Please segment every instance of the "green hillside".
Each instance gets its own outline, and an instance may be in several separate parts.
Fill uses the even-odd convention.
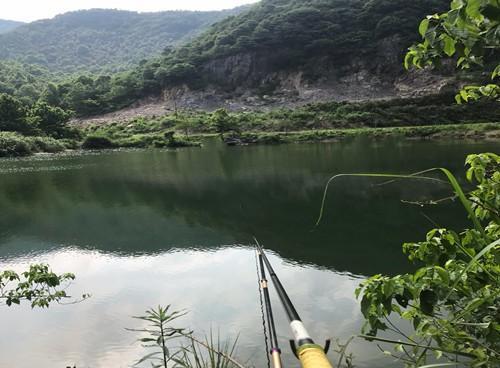
[[[74,111],[79,116],[93,115],[120,109],[148,96],[160,96],[165,89],[186,84],[192,89],[201,89],[210,85],[225,93],[232,93],[235,88],[260,90],[272,94],[275,81],[273,75],[300,71],[305,79],[313,82],[328,75],[337,77],[362,70],[370,76],[390,82],[403,73],[402,60],[407,47],[419,38],[418,23],[426,16],[449,8],[449,0],[329,0],[263,0],[238,15],[227,17],[190,41],[174,49],[168,48],[157,56],[159,49],[150,52],[151,58],[121,73],[86,73],[74,77],[58,78],[57,83],[45,89],[36,88],[39,96],[51,104]],[[130,12],[110,12],[117,16],[114,23],[101,17],[109,11],[96,10],[66,14],[48,22],[64,29],[70,28],[66,23],[74,25],[77,19],[80,28],[72,29],[53,46],[41,51],[48,54],[69,46],[72,35],[93,45],[85,36],[109,34],[102,30],[120,29],[119,20],[144,16],[156,19],[168,13],[138,15]],[[52,68],[59,63],[66,65],[66,70],[77,67],[67,60],[80,63],[80,68],[88,68],[91,62],[97,70],[101,64],[118,65],[117,60],[130,54],[140,58],[144,56],[143,51],[126,49],[116,51],[115,55],[96,43],[92,52],[82,42],[77,43],[83,56],[67,59],[57,58],[50,64]],[[3,36],[22,35],[28,28],[45,26],[45,22],[37,22]],[[126,34],[134,34],[133,29],[144,32],[144,28],[152,29],[154,22],[140,26],[131,24]],[[8,85],[20,98],[31,98],[17,85]],[[197,18],[206,13],[181,13]],[[186,22],[179,17],[178,24]],[[24,55],[26,61],[35,61]],[[144,45],[151,40],[143,39]]]
[[[145,69],[155,69],[155,81],[163,85],[188,78],[194,83],[210,81],[211,76],[204,67],[207,62],[236,55],[249,54],[262,59],[260,66],[265,68],[266,73],[291,68],[300,67],[314,79],[318,64],[340,67],[350,66],[354,61],[372,65],[373,68],[394,73],[402,70],[402,58],[408,46],[419,38],[417,30],[419,22],[427,15],[442,11],[449,7],[449,0],[330,0],[264,0],[250,10],[236,17],[228,18],[216,24],[201,36],[172,53],[165,56],[161,61],[148,64]]]
[[[125,11],[98,9],[72,12],[57,16],[52,19],[39,21],[24,25],[13,31],[0,36],[0,59],[17,61],[44,66],[55,72],[66,73],[89,71],[93,72],[107,70],[108,72],[126,69],[132,65],[137,65],[140,60],[161,54],[164,49],[180,43],[198,34],[212,24],[230,15],[240,12],[244,7],[231,10],[206,12],[174,11],[151,13],[141,13]]]
[[[126,106],[146,96],[161,94],[162,90],[180,84],[187,84],[192,88],[200,88],[211,84],[230,90],[237,86],[259,86],[270,73],[298,69],[311,81],[325,73],[323,68],[331,67],[339,74],[355,65],[363,65],[374,73],[390,79],[403,72],[402,63],[403,54],[409,45],[418,39],[418,24],[425,15],[444,10],[449,6],[448,0],[366,0],[264,0],[237,16],[229,17],[214,25],[206,32],[187,43],[158,57],[152,58],[130,71],[114,75],[109,78],[80,77],[63,84],[54,92],[52,100],[58,101],[62,107],[73,109],[80,115],[110,111]],[[249,54],[255,64],[248,70],[239,70],[247,61],[238,59]],[[226,63],[228,57],[236,59]],[[230,66],[221,69],[225,64]]]
[[[10,31],[24,24],[23,22],[20,22],[8,20],[4,20],[0,19],[0,34],[2,34]]]

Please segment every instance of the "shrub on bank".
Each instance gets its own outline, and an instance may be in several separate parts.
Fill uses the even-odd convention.
[[[119,147],[134,148],[175,148],[195,146],[200,146],[200,143],[175,136],[173,131],[169,131],[165,132],[162,132],[146,134],[136,134],[129,137],[122,138],[115,140],[115,145]]]
[[[32,153],[29,145],[25,138],[20,135],[15,133],[1,132],[0,135],[0,157],[9,157],[26,156]]]
[[[115,147],[116,146],[114,142],[110,139],[103,136],[91,135],[86,137],[82,144],[82,148],[85,149],[110,149]]]
[[[64,151],[66,148],[65,144],[53,138],[47,137],[38,136],[36,137],[26,137],[26,138],[30,145],[33,152],[40,152],[55,153]]]
[[[80,145],[81,141],[80,140],[74,139],[65,138],[58,141],[62,144],[63,144],[66,149],[75,150],[80,148],[81,144]]]
[[[40,152],[55,153],[63,151],[67,148],[63,143],[53,138],[44,136],[32,137],[27,137],[17,133],[9,132],[0,132],[0,157],[14,157],[27,156],[31,154]]]
[[[172,148],[193,147],[200,147],[201,143],[197,141],[193,141],[188,139],[178,138],[180,137],[174,137],[173,139],[167,142],[167,146],[165,147]]]

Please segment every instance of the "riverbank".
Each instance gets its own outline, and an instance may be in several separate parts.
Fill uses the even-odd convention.
[[[225,136],[224,140],[231,145],[264,144],[278,144],[308,142],[316,142],[338,140],[362,136],[374,138],[399,137],[409,139],[438,139],[442,138],[457,139],[486,140],[500,140],[500,123],[481,123],[477,124],[459,124],[426,126],[404,127],[372,128],[342,129],[315,130],[311,131],[277,132],[246,132],[241,134]]]
[[[106,126],[90,127],[85,130],[87,137],[83,144],[83,148],[101,149],[108,148],[175,148],[195,146],[201,146],[201,141],[208,138],[220,137],[227,145],[276,144],[285,144],[342,140],[362,136],[377,139],[389,137],[400,137],[404,139],[459,139],[482,140],[500,140],[500,123],[489,123],[434,125],[374,128],[370,127],[339,129],[317,129],[290,131],[286,132],[280,131],[230,131],[226,133],[201,133],[191,134],[171,131],[155,127],[152,121],[145,125],[141,122],[125,126],[116,124]],[[95,146],[87,142],[97,140],[105,144]]]
[[[388,136],[397,136],[408,138],[498,139],[500,122],[500,104],[490,100],[483,100],[461,105],[455,103],[452,94],[440,94],[426,97],[358,102],[332,102],[311,104],[294,108],[281,108],[270,111],[248,111],[232,112],[225,109],[219,109],[211,112],[200,110],[180,110],[156,116],[141,116],[126,120],[109,120],[92,123],[74,122],[60,127],[60,131],[47,133],[39,129],[21,130],[16,133],[0,133],[0,156],[24,156],[40,152],[58,152],[68,149],[159,148],[173,148],[201,146],[200,141],[208,136],[222,136],[228,145],[271,144],[335,140],[358,136],[367,136],[377,138]],[[35,136],[44,132],[46,136]]]
[[[126,121],[114,120],[73,126],[78,128],[84,136],[94,136],[106,138],[116,146],[125,147],[146,148],[164,145],[164,135],[170,135],[175,131],[175,136],[188,145],[208,135],[221,135],[229,145],[287,143],[307,141],[318,141],[363,135],[376,136],[397,135],[405,137],[436,137],[441,135],[482,139],[493,135],[494,125],[476,125],[500,122],[500,105],[489,99],[462,105],[456,104],[452,95],[443,94],[410,99],[399,99],[358,102],[333,102],[312,104],[295,108],[282,108],[271,111],[254,111],[232,112],[225,109],[219,109],[211,112],[200,110],[181,110],[163,115],[137,117]]]
[[[201,146],[200,142],[190,138],[186,139],[172,132],[136,135],[121,138],[116,140],[103,135],[86,135],[80,139],[57,139],[45,136],[27,136],[13,132],[0,132],[0,158],[5,157],[24,157],[40,153],[59,153],[69,150],[93,150],[123,148],[175,148]]]
[[[201,147],[203,139],[221,137],[227,145],[282,144],[336,141],[363,136],[375,139],[381,139],[391,137],[399,137],[403,139],[458,139],[481,140],[500,140],[500,123],[458,124],[403,127],[338,129],[306,130],[285,132],[277,131],[264,132],[252,131],[238,133],[232,132],[222,135],[214,133],[182,134],[167,130],[134,134],[120,126],[95,129],[86,130],[82,132],[83,139],[56,139],[48,137],[32,137],[10,132],[0,132],[0,157],[16,157],[27,156],[38,153],[58,153],[70,149],[96,150],[103,149],[130,148],[141,148],[145,149],[166,148]]]

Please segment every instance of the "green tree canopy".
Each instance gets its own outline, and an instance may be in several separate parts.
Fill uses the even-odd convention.
[[[35,126],[46,134],[55,138],[62,138],[66,135],[67,131],[66,125],[72,114],[60,108],[51,106],[44,102],[37,102],[30,110],[28,114],[29,118]]]
[[[22,102],[15,98],[9,95],[5,94],[0,94],[0,131],[17,131],[26,132],[30,130],[30,126],[27,122],[26,117],[26,108]]]
[[[209,119],[211,124],[217,133],[221,134],[222,136],[226,133],[238,130],[238,124],[236,120],[230,115],[226,109],[222,108],[213,112]]]
[[[405,58],[405,65],[407,69],[412,65],[419,67],[438,63],[445,57],[455,57],[457,68],[464,69],[478,68],[487,72],[491,82],[481,86],[466,86],[456,97],[457,102],[475,100],[481,97],[486,97],[496,99],[500,99],[500,88],[497,81],[500,76],[500,65],[498,61],[500,56],[500,2],[496,0],[453,0],[449,11],[445,13],[430,15],[420,23],[419,31],[424,41],[411,47]]]

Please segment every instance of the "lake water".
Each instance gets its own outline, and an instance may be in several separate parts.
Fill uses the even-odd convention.
[[[324,186],[330,176],[339,173],[371,172],[410,173],[433,167],[447,167],[463,178],[465,156],[468,152],[499,151],[498,143],[358,139],[344,142],[274,146],[225,147],[216,140],[206,142],[205,147],[179,150],[119,151],[0,160],[0,268],[20,270],[35,262],[47,262],[58,272],[73,272],[78,277],[68,290],[71,295],[92,294],[90,299],[75,305],[53,305],[47,310],[31,310],[28,306],[0,307],[0,367],[127,367],[145,352],[135,341],[140,335],[124,329],[142,326],[130,316],[139,315],[151,306],[172,304],[172,308],[190,310],[178,324],[194,329],[199,337],[213,329],[224,337],[239,338],[237,358],[256,367],[266,366],[254,252],[251,246],[253,235],[268,249],[271,260],[308,328],[318,343],[329,337],[343,341],[359,332],[362,321],[353,291],[365,277],[378,273],[393,274],[411,270],[401,251],[402,241],[419,241],[433,225],[456,227],[467,225],[467,219],[457,203],[422,207],[406,203],[447,196],[448,186],[418,181],[402,181],[380,186],[381,180],[347,177],[336,180],[330,189],[322,224],[315,228]],[[387,367],[392,362],[367,343],[356,341],[350,345],[358,367]],[[271,288],[280,339],[286,366],[298,366],[288,347],[289,330],[280,306]]]

